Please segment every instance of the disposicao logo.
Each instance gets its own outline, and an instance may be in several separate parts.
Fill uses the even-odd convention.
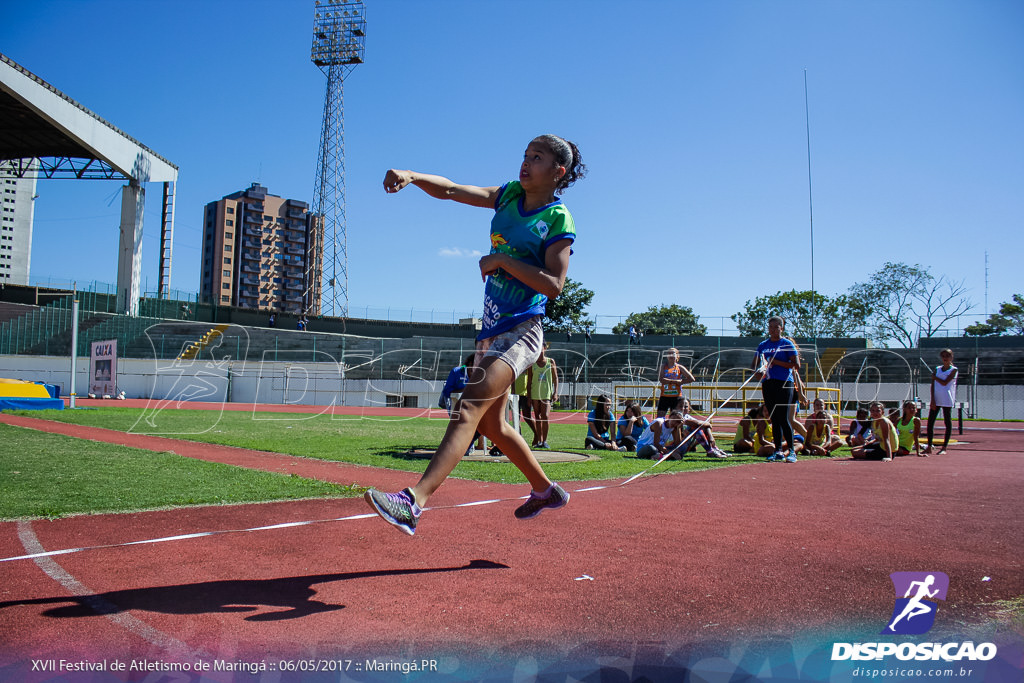
[[[886,628],[880,632],[884,635],[891,634],[910,635],[923,634],[930,630],[934,623],[938,604],[936,600],[945,600],[949,585],[949,577],[943,572],[895,572],[890,575],[897,596],[892,615]]]
[[[928,632],[934,625],[938,605],[937,600],[945,600],[949,585],[949,577],[941,572],[894,572],[890,576],[894,587],[896,598],[892,614],[882,635],[916,635]],[[898,660],[936,661],[988,661],[997,655],[997,646],[992,643],[981,643],[977,645],[970,641],[961,643],[909,642],[834,643],[831,660],[835,661],[848,660],[881,660],[894,655]]]

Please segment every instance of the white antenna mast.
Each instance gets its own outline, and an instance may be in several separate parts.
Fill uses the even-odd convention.
[[[805,97],[805,112],[807,147],[808,173],[809,210],[810,230],[810,268],[811,290],[811,316],[812,326],[811,333],[816,338],[818,333],[816,317],[816,296],[814,276],[814,242],[813,219],[813,209],[811,175],[811,156],[809,122],[809,105],[807,79],[807,71],[805,68],[804,73]]]

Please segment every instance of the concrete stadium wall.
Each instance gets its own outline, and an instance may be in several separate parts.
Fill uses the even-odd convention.
[[[126,392],[127,397],[173,401],[219,401],[281,405],[308,405],[381,406],[426,408],[436,406],[448,370],[429,369],[420,376],[409,375],[398,379],[346,378],[345,367],[339,364],[277,361],[216,363],[211,361],[178,362],[123,358],[118,360],[117,388]],[[960,386],[958,398],[973,405],[965,414],[986,419],[1024,419],[1024,385]],[[0,377],[45,382],[60,386],[64,396],[70,391],[70,357],[7,355],[0,357]],[[892,403],[915,397],[928,402],[928,383],[864,381],[838,383],[846,414],[858,403],[880,400]],[[559,389],[565,404],[580,409],[587,405],[587,397],[614,393],[616,385],[633,384],[654,387],[652,380],[627,375],[616,380],[591,382],[565,377]],[[76,366],[76,392],[80,397],[89,394],[89,358],[78,358]],[[707,393],[698,383],[687,388],[694,402],[706,410]],[[645,389],[633,393],[648,394]]]

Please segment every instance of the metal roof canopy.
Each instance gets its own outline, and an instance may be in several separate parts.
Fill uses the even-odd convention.
[[[161,290],[165,289],[165,275],[169,285],[170,267],[170,244],[173,228],[173,211],[168,211],[167,191],[170,187],[170,206],[173,206],[173,185],[177,179],[178,167],[2,54],[0,54],[0,176],[93,179],[122,179],[130,181],[122,194],[121,238],[118,271],[118,308],[137,315],[141,273],[141,250],[144,191],[142,184],[148,182],[165,182],[164,221],[160,259]]]
[[[0,160],[9,160],[52,157],[59,159],[78,159],[108,165],[123,178],[140,182],[176,182],[178,167],[0,53]],[[86,177],[77,171],[73,177]],[[105,179],[118,176],[102,175]],[[77,169],[87,166],[83,162]]]

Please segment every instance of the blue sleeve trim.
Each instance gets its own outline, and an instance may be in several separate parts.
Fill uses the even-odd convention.
[[[501,201],[505,193],[511,183],[507,182],[500,187],[500,188],[497,196],[494,203],[494,210],[498,211],[501,204]]]
[[[555,236],[551,238],[544,242],[543,246],[543,250],[545,250],[553,244],[563,239],[567,239],[574,242],[576,238],[575,234],[569,233],[564,233]]]

